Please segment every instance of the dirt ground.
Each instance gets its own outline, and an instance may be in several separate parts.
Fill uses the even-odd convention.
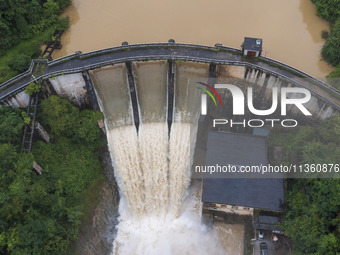
[[[243,251],[244,247],[243,248],[244,238],[244,225],[238,224],[227,224],[220,222],[214,222],[214,226],[218,231],[221,242],[225,251],[226,251],[226,255],[243,255]]]

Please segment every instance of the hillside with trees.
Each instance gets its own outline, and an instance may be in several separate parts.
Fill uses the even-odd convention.
[[[52,24],[57,22],[62,11],[70,4],[71,0],[1,0],[0,3],[0,53],[19,43],[20,41],[31,38],[31,37],[40,33]]]
[[[24,122],[21,116],[22,110],[4,106],[0,108],[0,254],[50,254],[72,254],[72,245],[78,238],[80,224],[91,208],[87,197],[93,197],[93,193],[97,193],[103,177],[99,160],[99,148],[105,144],[96,121],[103,118],[101,113],[88,110],[80,110],[67,101],[55,96],[51,96],[40,103],[38,119],[51,135],[52,143],[46,143],[38,139],[34,141],[32,154],[22,153],[20,147]],[[43,175],[38,175],[32,168],[33,161],[39,162],[43,169]]]
[[[40,47],[43,42],[47,42],[51,37],[55,29],[60,29],[65,30],[68,26],[68,19],[58,17],[71,2],[71,0],[0,0],[0,83],[5,81],[18,74],[27,70],[33,58],[37,58],[41,53]]]
[[[331,30],[330,33],[323,31],[322,36],[326,41],[322,48],[321,53],[323,59],[336,68],[328,76],[328,78],[340,78],[340,0],[311,0],[315,5],[318,15],[329,22]],[[329,79],[329,82],[338,89],[340,90],[340,83],[338,79]]]
[[[340,178],[298,178],[296,179],[288,179],[286,196],[287,204],[287,209],[282,227],[285,229],[286,233],[293,241],[293,254],[300,255],[305,254],[312,255],[331,255],[340,254]],[[318,127],[302,127],[297,130],[290,131],[282,130],[273,130],[270,135],[269,142],[269,150],[271,151],[274,145],[279,145],[284,147],[286,152],[286,158],[284,162],[278,162],[276,163],[309,164],[340,164],[340,114],[331,117],[322,122]]]

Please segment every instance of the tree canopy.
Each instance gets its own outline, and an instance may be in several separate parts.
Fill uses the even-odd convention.
[[[321,179],[313,178],[289,179],[287,183],[287,191],[286,195],[287,207],[287,211],[284,218],[283,227],[287,234],[293,241],[293,254],[333,255],[340,253],[340,179],[324,178]],[[340,114],[332,116],[324,121],[317,127],[303,127],[296,131],[287,132],[275,131],[271,133],[269,141],[270,146],[275,145],[280,145],[285,147],[287,156],[286,161],[295,164],[340,164]]]
[[[71,0],[0,0],[0,83],[4,82],[9,79],[22,72],[28,70],[32,59],[38,58],[41,54],[41,45],[51,40],[55,29],[60,30],[66,30],[69,25],[69,21],[68,17],[64,18],[59,16],[62,12],[71,2]]]
[[[24,121],[21,117],[21,110],[10,107],[5,106],[1,106],[3,107],[0,107],[0,142],[2,142],[17,143],[21,138],[22,133],[22,129],[24,125]]]
[[[73,241],[77,240],[79,228],[86,205],[86,198],[89,192],[94,192],[94,187],[102,178],[101,169],[97,149],[104,144],[96,121],[103,115],[89,110],[81,111],[67,101],[51,95],[49,99],[43,100],[38,109],[39,111],[38,120],[46,125],[46,129],[50,130],[54,143],[48,143],[38,140],[34,140],[32,154],[21,153],[19,145],[22,137],[23,121],[20,110],[7,107],[0,107],[0,243],[0,254],[50,254],[67,254]],[[32,169],[32,164],[35,159],[43,169],[43,173],[40,177]],[[51,107],[55,107],[56,113],[51,112]],[[54,127],[55,123],[63,123]],[[71,123],[64,123],[65,119]],[[73,130],[68,132],[67,128]]]
[[[327,20],[331,23],[334,23],[339,19],[340,15],[340,1],[338,0],[312,0],[312,1],[315,5],[317,12],[318,15],[323,18]]]
[[[71,0],[0,0],[0,51],[6,50],[20,41],[32,37],[32,36],[41,32],[50,25],[58,21],[58,16],[64,8],[70,4]]]
[[[326,20],[330,23],[331,29],[330,34],[327,32],[323,34],[326,35],[327,34],[326,38],[326,42],[321,50],[321,54],[324,60],[325,60],[330,64],[336,67],[334,71],[331,72],[328,76],[328,78],[340,78],[340,0],[311,0],[315,5],[316,10],[318,15]],[[338,89],[340,89],[340,82],[335,79],[330,79],[329,83],[334,86]]]
[[[101,112],[96,112],[88,110],[81,111],[77,108],[72,105],[69,101],[61,99],[60,97],[52,95],[41,103],[41,111],[40,115],[43,125],[49,128],[52,136],[57,138],[58,137],[67,137],[71,139],[76,142],[83,141],[89,142],[93,142],[97,139],[100,134],[100,130],[98,128],[97,121],[104,118]]]
[[[328,37],[326,42],[321,51],[321,53],[324,59],[331,64],[331,65],[336,66],[340,63],[340,19],[338,19],[338,21],[333,25],[331,34]]]

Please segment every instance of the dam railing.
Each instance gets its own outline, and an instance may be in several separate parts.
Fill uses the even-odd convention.
[[[158,43],[127,45],[99,50],[87,53],[78,52],[55,60],[49,61],[45,59],[32,61],[29,69],[25,72],[5,82],[0,85],[0,103],[8,97],[14,94],[21,92],[31,82],[34,66],[42,63],[47,65],[40,76],[34,77],[37,79],[46,79],[58,75],[77,73],[102,67],[130,61],[163,60],[169,59],[198,62],[224,64],[242,66],[263,71],[275,76],[284,78],[298,86],[304,87],[333,105],[340,110],[339,98],[340,100],[340,92],[336,89],[328,84],[313,77],[302,71],[288,65],[272,59],[264,57],[254,58],[251,59],[243,56],[241,50],[216,44],[215,47],[209,46],[169,42],[167,43]],[[305,78],[329,94],[331,92],[331,96],[327,97],[295,80],[295,78]],[[334,98],[338,100],[331,100]]]

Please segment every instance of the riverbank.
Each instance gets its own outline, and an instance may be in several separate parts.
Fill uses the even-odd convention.
[[[71,254],[88,255],[110,255],[112,249],[113,241],[116,235],[116,226],[118,223],[118,211],[119,197],[117,185],[115,179],[110,156],[106,146],[101,153],[100,158],[102,168],[104,176],[104,180],[99,185],[101,186],[97,188],[97,194],[90,198],[89,201],[91,211],[84,220],[80,228],[78,241],[74,245],[74,252]]]
[[[325,5],[325,1],[315,0],[311,0],[315,5],[316,10],[318,15],[327,21],[330,25],[330,33],[327,31],[322,31],[322,36],[326,41],[321,50],[321,54],[324,59],[330,64],[336,68],[327,76],[328,82],[339,90],[340,90],[340,80],[339,82],[340,74],[340,10],[340,2],[336,1],[327,1]]]
[[[39,57],[41,53],[40,46],[50,40],[55,30],[63,30],[67,29],[69,25],[69,21],[67,17],[63,18],[59,17],[72,0],[54,0],[39,4],[35,1],[23,1],[19,4],[10,2],[2,4],[1,9],[2,12],[0,18],[1,30],[0,35],[1,39],[0,44],[0,83],[5,82],[16,75],[25,71],[29,68],[31,61]]]
[[[51,95],[49,98],[42,100],[39,106],[37,119],[50,136],[51,142],[47,143],[35,137],[33,142],[32,153],[28,154],[21,151],[22,129],[24,124],[21,115],[22,110],[4,106],[0,108],[0,121],[1,125],[0,140],[0,170],[2,174],[0,180],[0,218],[2,223],[0,227],[0,254],[7,254],[67,254],[73,242],[78,239],[79,229],[83,219],[90,210],[91,204],[88,198],[96,193],[103,179],[103,174],[99,159],[99,148],[107,143],[101,136],[97,120],[102,118],[101,113],[88,110],[80,110],[67,101]],[[33,160],[42,167],[42,174],[38,175],[32,169]]]
[[[55,26],[51,26],[41,33],[37,35],[30,39],[20,42],[20,43],[4,52],[0,59],[0,84],[8,80],[22,72],[26,71],[30,64],[32,59],[38,58],[41,53],[40,46],[42,44],[49,39],[51,34],[54,32]],[[11,63],[13,63],[12,66],[17,68],[11,68]],[[16,66],[15,63],[16,58],[17,59]]]
[[[287,208],[281,226],[285,231],[286,236],[290,237],[293,242],[293,254],[338,254],[340,250],[339,244],[340,240],[337,230],[340,226],[338,219],[339,212],[340,186],[340,180],[338,177],[340,157],[340,114],[335,114],[325,120],[318,125],[301,127],[287,130],[283,129],[276,129],[271,131],[268,140],[269,159],[271,164],[297,165],[310,166],[310,171],[316,174],[310,178],[287,178],[286,183],[287,187],[286,196],[286,202]],[[322,166],[322,173],[318,170]],[[329,175],[325,175],[327,170]]]

